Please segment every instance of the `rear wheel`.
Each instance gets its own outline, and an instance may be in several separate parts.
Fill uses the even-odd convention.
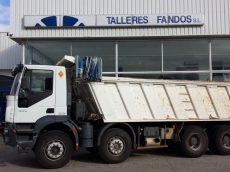
[[[208,147],[208,137],[206,133],[202,128],[195,126],[188,126],[183,129],[181,135],[181,139],[180,146],[183,154],[186,156],[193,158],[199,157],[203,155],[206,151]]]
[[[211,136],[212,145],[213,145],[214,152],[222,155],[230,155],[230,126],[226,125],[222,125],[224,126],[219,126],[215,128]]]
[[[101,158],[107,163],[120,163],[124,161],[130,156],[132,144],[130,136],[123,130],[121,129],[115,128],[111,128],[113,129],[108,129],[103,135],[102,137],[100,146],[98,148],[98,152]]]
[[[45,168],[51,169],[58,168],[62,167],[68,163],[72,156],[73,149],[73,145],[72,141],[68,135],[62,132],[58,131],[51,131],[41,136],[38,141],[35,148],[35,155],[36,159],[41,166]]]

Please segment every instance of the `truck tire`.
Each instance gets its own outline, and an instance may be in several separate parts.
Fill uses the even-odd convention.
[[[203,155],[207,150],[208,146],[208,137],[205,131],[201,128],[197,126],[188,126],[183,129],[181,135],[181,142],[180,142],[182,153],[186,156],[193,158],[199,157]]]
[[[98,147],[98,153],[101,158],[107,163],[112,164],[116,163],[120,163],[124,161],[129,157],[131,153],[132,143],[130,136],[124,130],[117,128],[111,128],[113,129],[108,129],[102,136],[100,145]]]
[[[221,125],[223,126],[219,126],[215,128],[212,134],[211,138],[213,146],[213,149],[215,153],[223,155],[230,155],[230,126],[226,125]]]
[[[35,156],[38,163],[43,167],[49,169],[53,169],[62,167],[68,163],[72,156],[73,148],[73,144],[71,139],[66,133],[59,131],[51,131],[41,136],[38,141],[35,148]]]

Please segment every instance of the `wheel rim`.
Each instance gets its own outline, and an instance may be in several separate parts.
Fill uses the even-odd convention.
[[[189,146],[192,150],[196,151],[200,149],[201,147],[201,142],[200,135],[196,134],[193,134],[189,139]]]
[[[223,145],[226,149],[230,149],[230,133],[226,133],[223,137],[223,141],[222,139]]]
[[[64,156],[66,150],[65,146],[63,142],[59,140],[53,140],[49,142],[46,146],[44,150],[45,154],[48,159],[52,161],[56,161],[60,159]]]
[[[112,137],[108,143],[108,149],[111,154],[117,156],[115,155],[119,155],[122,154],[125,148],[125,143],[123,139],[119,137],[113,137],[113,139]]]

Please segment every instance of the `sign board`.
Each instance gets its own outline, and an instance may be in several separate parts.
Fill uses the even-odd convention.
[[[158,15],[98,15],[97,18],[97,26],[124,26],[163,26],[182,25],[203,25],[204,23],[204,15],[202,14],[160,14]]]
[[[195,13],[193,14],[169,14],[139,15],[95,15],[75,16],[71,16],[67,15],[59,16],[55,15],[51,16],[24,16],[24,27],[81,27],[123,27],[142,26],[140,27],[147,26],[171,26],[200,25],[204,25],[204,14]]]

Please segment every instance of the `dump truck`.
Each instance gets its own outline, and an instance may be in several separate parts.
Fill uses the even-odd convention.
[[[201,157],[209,148],[214,154],[230,155],[230,83],[226,82],[174,80],[128,78],[116,77],[101,77],[101,70],[102,62],[100,58],[92,57],[83,58],[66,56],[55,66],[18,64],[11,72],[15,78],[10,94],[7,98],[6,117],[6,125],[4,132],[6,144],[18,148],[18,152],[34,151],[37,162],[44,168],[59,168],[67,164],[71,158],[73,151],[77,151],[81,148],[85,148],[91,152],[97,154],[107,163],[120,163],[126,160],[133,150],[164,148],[175,146],[181,151],[183,155],[192,158]]]

